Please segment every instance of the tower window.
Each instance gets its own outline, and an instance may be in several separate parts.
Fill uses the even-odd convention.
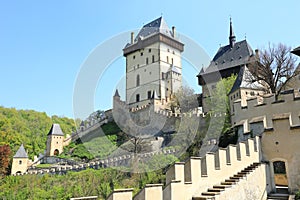
[[[167,55],[167,63],[169,63],[169,57]]]
[[[19,165],[23,164],[22,163],[22,160],[19,160]]]
[[[146,65],[148,65],[149,61],[148,56],[146,59]]]
[[[138,94],[136,94],[136,102],[139,102],[140,100],[140,95]]]
[[[151,99],[151,91],[148,91],[147,93],[148,99]]]
[[[134,54],[133,59],[135,59],[135,55]]]
[[[140,55],[143,56],[143,52],[141,52]]]
[[[136,80],[136,86],[139,86],[140,84],[140,75],[137,75]]]
[[[151,53],[151,49],[148,49],[148,52]]]
[[[154,63],[155,59],[154,55],[152,55],[152,63]]]

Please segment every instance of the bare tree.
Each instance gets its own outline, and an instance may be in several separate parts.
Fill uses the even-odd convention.
[[[249,68],[253,76],[251,76],[252,82],[258,81],[260,83],[266,86],[266,90],[270,91],[271,93],[275,94],[275,99],[277,100],[280,93],[285,87],[286,85],[291,79],[300,73],[294,69],[296,69],[296,59],[290,52],[291,48],[283,44],[279,43],[278,45],[269,45],[268,49],[264,49],[260,51],[257,57],[257,61],[250,65]]]

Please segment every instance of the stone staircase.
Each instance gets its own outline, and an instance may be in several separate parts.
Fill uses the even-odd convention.
[[[277,193],[273,194],[269,194],[267,199],[270,200],[289,200],[289,195],[288,194],[284,194]]]
[[[241,179],[245,178],[249,174],[255,170],[260,164],[261,163],[254,163],[252,164],[236,174],[230,177],[224,181],[217,185],[215,185],[211,188],[208,188],[207,192],[202,192],[200,197],[193,197],[192,200],[215,200],[218,195],[219,197],[221,193],[226,190],[229,190],[232,186],[237,184],[240,180]]]
[[[290,196],[288,191],[288,187],[281,187],[277,186],[276,189],[276,193],[271,193],[269,194],[267,199],[272,200],[286,200],[293,199],[288,196]]]

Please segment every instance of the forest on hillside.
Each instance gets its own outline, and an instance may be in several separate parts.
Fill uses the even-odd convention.
[[[14,108],[6,108],[0,106],[0,146],[5,146],[10,148],[10,159],[16,152],[22,143],[26,147],[24,148],[28,151],[28,155],[31,160],[34,156],[44,152],[46,145],[47,135],[53,123],[58,123],[61,127],[64,134],[71,134],[76,128],[74,120],[66,117],[60,117],[55,115],[50,117],[44,112],[39,112],[32,110],[18,110]]]

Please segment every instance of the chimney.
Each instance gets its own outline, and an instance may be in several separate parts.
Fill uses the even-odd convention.
[[[173,38],[175,38],[176,30],[175,26],[172,26],[172,30]]]
[[[131,44],[135,43],[134,42],[134,32],[131,32]]]
[[[255,56],[258,60],[260,55],[259,53],[259,49],[255,49]]]

